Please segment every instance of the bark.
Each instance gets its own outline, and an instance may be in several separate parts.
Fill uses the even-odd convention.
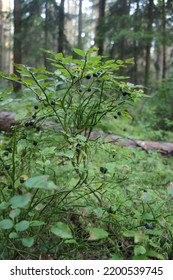
[[[81,49],[82,49],[82,35],[81,37],[82,33],[82,1],[84,0],[80,0],[79,3],[79,10],[78,25],[78,48]]]
[[[105,14],[106,0],[99,0],[98,13],[98,21],[96,29],[96,44],[99,49],[98,51],[98,55],[103,55],[104,51],[104,45],[105,35],[104,37],[105,31]]]
[[[122,146],[129,147],[137,147],[142,149],[147,152],[149,150],[156,150],[160,152],[161,154],[166,155],[173,156],[173,142],[157,141],[151,141],[139,140],[131,139],[120,136],[112,135],[108,133],[106,133],[102,131],[92,131],[90,135],[90,139],[93,140],[100,138],[105,142],[108,142],[114,144],[118,144]],[[12,132],[12,130],[11,126],[15,124],[15,113],[10,112],[0,111],[0,131],[11,132]],[[56,130],[60,130],[61,128],[55,123],[51,121],[45,121],[41,124],[44,130],[46,128],[52,127]]]
[[[3,21],[2,6],[2,0],[0,0],[0,71],[4,70],[3,69]]]
[[[150,67],[151,54],[150,56],[151,49],[151,41],[152,41],[151,37],[150,37],[147,40],[146,48],[145,65],[145,72],[144,85],[147,87],[149,83]],[[149,0],[148,9],[148,22],[147,31],[148,35],[151,36],[153,20],[153,10],[154,4],[153,0]]]
[[[59,29],[58,44],[58,52],[63,53],[64,49],[64,16],[65,18],[64,9],[64,4],[65,0],[61,0],[59,11]]]
[[[14,0],[14,38],[13,53],[13,57],[14,63],[21,64],[22,62],[22,48],[21,31],[21,0]],[[14,85],[14,91],[17,91],[21,89],[21,84],[19,83],[14,82],[13,87]],[[15,65],[14,67],[13,72],[18,75],[18,74],[16,70]]]
[[[163,36],[162,42],[163,40],[162,45],[162,79],[165,79],[166,77],[166,67],[167,69],[166,62],[166,17],[165,4],[165,0],[163,0],[162,11],[162,38]]]
[[[48,47],[48,1],[46,0],[45,3],[45,15],[44,30],[44,42],[45,40],[44,44],[44,47],[47,51]],[[44,54],[44,64],[47,69],[47,56],[45,52]]]

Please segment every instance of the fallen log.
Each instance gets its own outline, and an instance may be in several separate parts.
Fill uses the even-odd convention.
[[[173,156],[173,142],[159,141],[153,141],[137,140],[123,137],[109,134],[99,130],[92,131],[90,135],[90,139],[95,140],[93,139],[101,138],[103,141],[108,142],[115,144],[118,143],[123,146],[132,147],[138,147],[146,151],[151,150],[156,150],[162,153],[160,154]],[[9,132],[11,131],[11,127],[15,124],[15,113],[3,111],[1,111],[0,114],[0,131],[4,131]],[[56,126],[58,130],[59,129],[61,129],[54,122],[48,121],[44,123],[48,126]]]
[[[103,141],[115,144],[117,143],[123,146],[130,147],[138,147],[146,151],[151,150],[156,150],[160,152],[160,153],[164,155],[168,155],[173,156],[173,142],[159,141],[153,141],[137,140],[109,134],[102,131],[95,131],[91,132],[90,138],[94,140],[94,139],[101,138]]]

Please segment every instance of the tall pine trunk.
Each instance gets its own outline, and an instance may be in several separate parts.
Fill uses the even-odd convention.
[[[59,52],[63,53],[64,49],[64,40],[65,42],[64,38],[65,40],[64,33],[64,17],[65,19],[64,4],[65,0],[61,0],[59,10],[59,29],[58,44],[58,52]]]
[[[82,1],[84,0],[79,0],[79,9],[78,24],[78,48],[81,49],[82,49],[82,35],[81,37],[82,33]]]
[[[166,17],[165,4],[165,0],[163,0],[162,3],[162,79],[165,79],[166,77],[167,64],[166,61],[166,42],[167,44],[166,35],[167,37],[166,32]]]
[[[21,64],[22,62],[22,46],[21,29],[21,9],[21,0],[14,0],[14,13],[13,11],[14,17],[14,38],[13,53],[13,57],[14,63]],[[21,85],[19,83],[15,83],[14,81],[13,88],[14,86],[14,91],[16,92],[21,89]],[[17,74],[15,66],[14,65],[13,70],[14,74]]]
[[[144,85],[147,87],[149,83],[150,72],[150,68],[151,52],[151,44],[152,40],[151,35],[152,31],[153,17],[153,12],[154,4],[153,0],[149,0],[148,7],[148,19],[147,32],[148,36],[146,46],[145,64],[145,70]]]
[[[106,0],[99,0],[98,9],[98,20],[96,28],[96,44],[99,49],[98,51],[98,55],[103,55],[104,51],[105,32],[105,14]]]

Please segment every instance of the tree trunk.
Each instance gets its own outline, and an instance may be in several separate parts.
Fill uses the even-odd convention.
[[[133,43],[134,59],[133,77],[133,80],[134,84],[138,84],[138,57],[139,47],[139,43],[138,39],[134,39]],[[139,27],[137,23],[139,19],[139,0],[137,0],[136,3],[136,8],[134,16],[134,30],[135,34],[139,31]]]
[[[58,52],[59,52],[63,53],[64,49],[64,19],[65,15],[64,10],[64,4],[65,0],[61,0],[59,11],[59,29],[58,44]]]
[[[153,0],[149,0],[148,7],[148,21],[147,32],[149,37],[147,39],[146,49],[145,64],[145,71],[144,84],[147,88],[149,83],[150,69],[150,63],[151,55],[150,57],[151,46],[151,42],[152,40],[150,36],[151,36],[153,20],[153,10],[154,4]]]
[[[14,0],[14,38],[13,53],[13,57],[14,63],[21,64],[22,62],[22,50],[21,25],[21,0]],[[21,89],[21,85],[18,83],[14,82],[13,87],[14,85],[14,91],[16,91],[16,92]],[[18,74],[14,65],[13,72],[16,74]]]
[[[166,40],[167,42],[166,38],[167,34],[166,36],[166,17],[165,4],[165,0],[163,0],[162,3],[162,79],[165,79],[166,77],[166,67],[167,69],[166,62]]]
[[[104,47],[105,33],[105,14],[106,0],[99,0],[98,13],[98,20],[96,30],[96,44],[99,49],[98,51],[98,55],[103,55],[104,51]]]
[[[48,47],[48,2],[49,1],[45,0],[45,15],[44,30],[44,47],[47,51]],[[47,55],[48,54],[44,53],[44,64],[47,69]]]
[[[0,71],[3,71],[3,21],[2,6],[2,0],[0,0]]]
[[[79,0],[79,10],[78,25],[78,48],[81,49],[82,49],[82,35],[81,37],[82,33],[82,1],[84,0]]]

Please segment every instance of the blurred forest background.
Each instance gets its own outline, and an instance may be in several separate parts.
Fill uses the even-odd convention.
[[[0,70],[9,73],[16,72],[13,68],[13,61],[16,63],[37,67],[45,65],[49,69],[51,66],[46,58],[48,55],[40,50],[42,48],[64,53],[64,55],[70,55],[74,46],[85,50],[92,46],[100,47],[98,53],[106,56],[110,58],[124,60],[132,57],[135,63],[121,74],[128,76],[131,83],[138,84],[145,86],[145,92],[154,98],[147,101],[147,112],[142,111],[145,116],[147,115],[147,120],[152,115],[152,126],[157,129],[173,130],[173,96],[172,92],[173,82],[172,76],[173,72],[173,0],[60,0],[0,0]]]

